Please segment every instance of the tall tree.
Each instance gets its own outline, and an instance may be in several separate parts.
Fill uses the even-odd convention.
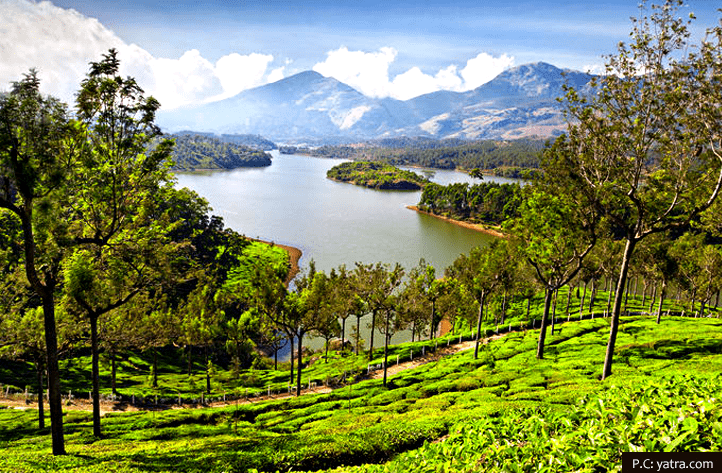
[[[606,215],[622,235],[625,246],[619,271],[602,379],[611,375],[623,295],[630,263],[638,243],[649,235],[686,227],[712,206],[722,187],[722,35],[722,24],[710,29],[702,42],[696,48],[691,44],[688,26],[692,20],[682,20],[676,16],[683,2],[679,0],[668,0],[662,5],[643,9],[638,20],[634,18],[630,44],[620,44],[617,55],[607,57],[606,74],[592,81],[592,94],[584,98],[571,88],[567,94],[566,111],[569,121],[568,135],[556,139],[554,159],[545,163],[545,170],[564,188],[574,188]]]
[[[100,62],[93,62],[77,96],[77,114],[86,131],[79,165],[74,170],[70,186],[71,236],[78,246],[73,252],[65,268],[66,292],[85,313],[90,322],[91,330],[93,393],[93,430],[95,436],[100,436],[99,373],[99,352],[98,321],[101,316],[121,306],[150,284],[160,263],[169,223],[165,218],[147,218],[154,213],[155,195],[163,185],[170,185],[168,170],[172,142],[164,141],[148,153],[148,145],[161,132],[154,122],[159,103],[151,97],[146,98],[134,79],[120,77],[119,71],[120,64],[115,50],[111,49]]]
[[[42,301],[48,376],[49,401],[53,455],[65,455],[56,321],[56,288],[60,282],[60,271],[67,235],[67,177],[75,166],[76,151],[74,147],[79,129],[78,124],[69,120],[65,106],[55,98],[42,96],[39,91],[40,82],[35,71],[31,71],[20,81],[13,84],[10,93],[0,96],[0,207],[8,210],[18,218],[21,224],[25,275],[32,288]]]
[[[531,266],[538,283],[543,287],[545,292],[543,312],[537,350],[537,359],[543,359],[547,325],[553,294],[573,279],[581,269],[584,259],[593,247],[596,241],[595,226],[597,222],[596,213],[588,207],[564,195],[555,195],[543,190],[544,184],[540,182],[539,187],[529,185],[526,198],[521,207],[519,216],[508,223],[508,229],[520,242],[517,246],[519,253]]]

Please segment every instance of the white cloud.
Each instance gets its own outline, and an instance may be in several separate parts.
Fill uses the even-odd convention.
[[[59,8],[46,1],[37,3],[29,0],[0,0],[0,90],[8,90],[11,82],[19,80],[32,67],[38,68],[43,92],[55,95],[68,102],[73,102],[73,97],[88,69],[89,62],[98,60],[111,48],[117,48],[121,64],[121,74],[134,76],[148,94],[154,95],[166,109],[229,97],[249,88],[282,78],[283,68],[277,69],[267,75],[269,65],[273,62],[273,56],[255,53],[247,55],[233,53],[222,57],[213,63],[203,57],[197,49],[187,51],[179,59],[157,58],[135,44],[128,44],[95,19],[86,17],[76,11]]]
[[[606,73],[606,66],[602,64],[590,64],[592,65],[587,65],[583,66],[581,70],[584,72],[595,75],[605,75]]]
[[[334,78],[358,90],[369,97],[382,97],[389,96],[389,84],[388,69],[390,64],[396,59],[397,51],[392,47],[383,47],[377,52],[350,51],[345,46],[337,50],[328,52],[326,60],[313,66],[313,70],[325,76]]]
[[[466,67],[462,69],[460,74],[464,81],[464,90],[472,90],[490,81],[500,73],[514,65],[514,58],[505,54],[498,57],[494,57],[486,53],[482,53],[467,61]]]
[[[384,47],[375,52],[351,51],[344,47],[328,52],[325,61],[316,64],[312,69],[328,77],[332,77],[353,87],[366,95],[378,98],[389,97],[405,100],[424,94],[441,90],[464,91],[473,89],[489,81],[514,64],[514,58],[505,54],[498,57],[483,53],[467,61],[466,66],[460,70],[457,65],[449,65],[433,75],[425,73],[418,67],[413,67],[393,78],[389,77],[389,67],[395,60],[398,53],[394,48]]]

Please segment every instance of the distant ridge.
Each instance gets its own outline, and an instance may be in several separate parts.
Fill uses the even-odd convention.
[[[555,136],[564,131],[566,125],[557,98],[564,95],[563,85],[567,83],[585,93],[593,76],[581,72],[561,69],[548,63],[538,62],[508,69],[486,84],[467,92],[438,91],[405,101],[369,98],[348,85],[313,71],[305,71],[276,82],[242,92],[228,99],[191,108],[159,112],[158,123],[168,131],[191,130],[221,134],[243,134],[260,135],[276,142],[293,143],[314,141],[338,142],[401,136],[415,136],[435,138],[486,139],[510,139],[536,136],[543,138]]]

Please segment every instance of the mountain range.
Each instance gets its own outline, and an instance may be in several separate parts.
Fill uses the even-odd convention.
[[[558,97],[563,96],[565,83],[584,93],[588,92],[591,75],[571,70],[564,70],[543,62],[510,68],[476,89],[465,92],[439,91],[404,101],[392,99],[374,99],[337,80],[312,71],[303,72],[270,84],[244,91],[231,98],[194,107],[160,112],[156,121],[167,131],[191,130],[221,134],[257,134],[278,142],[292,143],[305,142],[339,142],[398,136],[422,136],[435,138],[490,139],[510,139],[532,137],[546,138],[557,135],[566,128]]]

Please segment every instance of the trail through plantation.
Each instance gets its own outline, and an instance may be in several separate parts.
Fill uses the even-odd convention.
[[[108,413],[176,409],[199,409],[211,407],[221,407],[294,397],[295,393],[289,393],[268,395],[200,404],[194,403],[167,405],[140,404],[124,401],[101,401],[100,405],[101,417]],[[417,355],[413,360],[396,362],[390,359],[387,370],[387,376],[391,377],[399,373],[416,368],[429,363],[435,362],[441,359],[474,348],[475,340],[471,340],[444,347],[439,346],[437,350]],[[67,411],[92,411],[92,400],[77,397],[64,404],[63,409]],[[38,409],[37,402],[27,402],[23,399],[15,398],[1,398],[0,404],[16,409]],[[328,393],[344,387],[334,387],[319,385],[302,389],[302,395]],[[375,369],[359,380],[368,379],[383,379],[383,369]],[[480,344],[485,344],[504,337],[506,333],[480,339]]]

